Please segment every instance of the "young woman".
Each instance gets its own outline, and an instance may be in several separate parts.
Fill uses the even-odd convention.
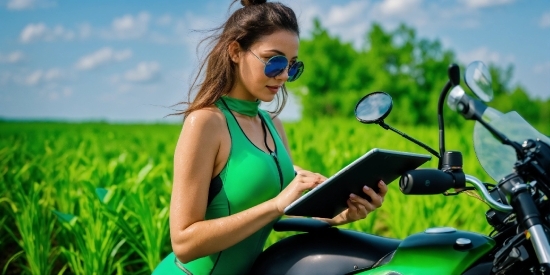
[[[198,93],[184,113],[185,121],[175,150],[173,187],[170,209],[170,233],[173,251],[157,268],[153,274],[245,274],[261,251],[274,223],[283,215],[283,210],[305,192],[327,179],[321,175],[293,166],[285,133],[281,121],[276,117],[258,108],[261,101],[270,102],[277,96],[282,97],[277,113],[281,110],[286,100],[285,82],[297,80],[304,68],[304,64],[298,60],[299,30],[296,16],[291,9],[280,3],[271,3],[264,0],[241,0],[243,7],[235,11],[220,29],[221,33],[214,37],[214,46],[207,56],[199,72],[206,66],[203,80],[198,86]],[[381,181],[379,194],[365,187],[364,192],[374,199],[370,202],[351,193],[348,202],[349,208],[327,222],[338,225],[364,218],[381,205],[388,188]]]

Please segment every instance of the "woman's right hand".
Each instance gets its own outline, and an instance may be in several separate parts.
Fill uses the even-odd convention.
[[[293,180],[278,196],[274,198],[277,209],[281,215],[284,214],[284,209],[293,202],[297,199],[302,196],[304,191],[313,189],[315,187],[319,184],[325,181],[327,178],[323,176],[318,173],[314,173],[306,170],[299,170],[296,176]]]

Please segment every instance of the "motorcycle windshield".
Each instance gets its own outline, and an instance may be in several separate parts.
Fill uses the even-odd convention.
[[[506,176],[513,172],[514,165],[517,160],[517,156],[515,150],[510,146],[504,145],[497,139],[480,123],[476,122],[474,128],[474,147],[478,160],[486,172],[497,182]],[[550,145],[550,139],[539,132],[520,116],[517,112],[513,111],[505,114],[500,113],[493,109],[493,115],[488,123],[498,131],[506,136],[509,140],[517,142],[521,144],[528,139],[538,139]]]

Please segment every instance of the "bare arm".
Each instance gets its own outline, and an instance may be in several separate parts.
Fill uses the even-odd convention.
[[[235,244],[251,235],[273,220],[282,215],[284,208],[298,197],[303,190],[312,188],[317,182],[317,178],[312,175],[306,174],[296,179],[281,193],[277,197],[246,210],[229,216],[211,220],[204,220],[207,204],[208,190],[221,140],[218,128],[226,127],[222,118],[213,111],[204,109],[193,112],[187,119],[181,133],[176,147],[174,161],[174,178],[170,210],[170,233],[173,251],[178,259],[184,263],[225,249]]]

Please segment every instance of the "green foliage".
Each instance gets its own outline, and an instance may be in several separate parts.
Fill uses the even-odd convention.
[[[417,124],[434,125],[435,114],[434,109],[437,104],[442,89],[448,80],[447,67],[453,63],[459,63],[451,49],[444,49],[439,41],[419,38],[413,28],[402,25],[391,31],[384,30],[380,24],[373,24],[366,34],[363,45],[357,47],[331,34],[322,26],[320,21],[316,18],[310,38],[300,40],[300,58],[304,63],[306,68],[300,80],[289,84],[290,91],[296,94],[302,105],[303,117],[333,117],[337,116],[351,118],[357,101],[363,96],[374,91],[384,91],[390,94],[394,100],[395,107],[403,111],[400,115],[390,117],[387,122],[403,124]],[[513,65],[501,68],[494,64],[489,64],[496,99],[488,105],[505,112],[516,110],[529,122],[540,125],[550,112],[550,100],[541,100],[530,98],[526,90],[520,85],[512,85]],[[457,124],[460,118],[451,112],[446,112],[445,119],[449,124]],[[544,126],[543,132],[548,132],[549,126]],[[463,73],[466,66],[459,64]]]
[[[454,54],[441,48],[440,43],[417,38],[414,30],[403,25],[391,32],[384,31],[380,25],[374,24],[366,36],[364,45],[359,49],[355,49],[350,43],[341,42],[339,38],[331,36],[316,19],[311,38],[301,40],[300,58],[307,66],[301,79],[290,87],[298,96],[302,104],[303,111],[308,117],[339,116],[351,118],[356,102],[367,93],[380,90],[388,92],[402,108],[408,110],[407,115],[391,117],[389,121],[401,123],[415,123],[433,118],[432,114],[422,111],[427,106],[436,106],[438,92],[445,83],[447,78],[446,68],[454,60]]]
[[[129,125],[38,123],[10,123],[2,122],[0,126],[0,197],[0,255],[0,266],[6,274],[55,274],[59,273],[80,274],[150,274],[153,269],[170,250],[168,230],[168,216],[173,150],[179,129],[173,125]]]
[[[171,250],[168,227],[168,215],[170,196],[173,153],[180,125],[124,125],[92,124],[20,123],[0,122],[0,207],[0,267],[8,274],[148,274]],[[295,164],[329,176],[374,147],[422,153],[426,153],[423,149],[395,134],[379,127],[363,125],[353,119],[326,118],[285,124]],[[460,229],[488,233],[489,229],[482,216],[487,208],[482,202],[466,196],[449,197],[439,196],[405,196],[400,193],[395,182],[391,184],[384,206],[366,219],[340,227],[392,237],[401,238],[433,226],[453,226]],[[471,144],[471,130],[448,129],[448,148],[463,151],[465,172],[489,180],[477,163]],[[400,129],[434,147],[437,143],[437,128],[425,126],[404,126]],[[273,232],[268,241],[268,245],[294,232],[279,233]],[[436,167],[436,161],[431,160],[425,167]]]

